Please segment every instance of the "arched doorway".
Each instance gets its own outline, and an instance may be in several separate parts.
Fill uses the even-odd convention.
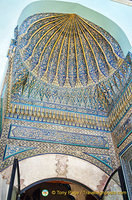
[[[98,195],[93,195],[93,193],[95,193],[85,186],[75,181],[67,179],[56,178],[54,179],[49,179],[40,181],[30,185],[23,190],[21,192],[20,199],[23,200],[45,200],[43,199],[50,200],[80,200],[78,199],[85,200],[95,200],[100,199]]]

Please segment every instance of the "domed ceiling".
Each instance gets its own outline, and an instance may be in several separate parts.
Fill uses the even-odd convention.
[[[15,38],[12,42],[9,52],[9,58],[13,47],[15,50],[13,59],[12,84],[12,102],[22,103],[29,105],[35,105],[47,108],[51,108],[61,110],[107,116],[126,86],[130,78],[131,70],[131,66],[124,60],[122,51],[119,45],[112,36],[100,27],[75,14],[65,14],[41,13],[29,17],[23,22],[21,26],[15,29]]]
[[[106,78],[114,72],[122,61],[122,53],[118,43],[112,38],[113,37],[101,28],[75,14],[38,14],[28,18],[21,26],[19,31],[19,35],[18,46],[21,56],[23,63],[33,75],[42,81],[51,84],[63,87],[81,87],[87,86],[91,84],[96,83]]]

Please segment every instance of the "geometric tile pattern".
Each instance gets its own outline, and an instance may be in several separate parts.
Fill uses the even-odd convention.
[[[4,160],[10,157],[23,152],[26,151],[31,150],[36,148],[32,147],[20,146],[16,146],[9,144],[7,145],[6,146],[5,151],[3,159]]]
[[[132,132],[132,115],[130,115],[130,116],[124,123],[121,127],[119,125],[118,130],[117,128],[115,134],[114,132],[114,137],[117,144],[117,147],[119,147],[124,141]]]
[[[129,64],[125,65],[125,63],[109,78],[108,78],[107,82],[103,81],[99,84],[81,88],[82,89],[76,88],[69,88],[59,87],[43,83],[30,73],[29,73],[27,69],[23,67],[23,65],[19,67],[15,62],[14,67],[13,77],[15,81],[12,88],[12,101],[21,103],[25,102],[26,104],[33,105],[31,104],[37,105],[41,105],[45,107],[57,108],[57,109],[77,112],[88,113],[92,114],[99,115],[107,116],[116,102],[121,95],[124,89],[130,78],[131,71],[131,67]],[[20,65],[21,62],[18,61]],[[16,66],[18,67],[16,70]]]
[[[51,14],[37,14],[26,19],[22,24],[19,29],[18,34],[18,44],[17,44],[22,60],[23,64],[38,78],[44,82],[53,83],[53,84],[68,87],[79,87],[86,86],[92,83],[96,83],[105,77],[108,77],[114,70],[118,68],[118,62],[121,61],[122,53],[121,48],[111,35],[96,25],[81,17],[75,14]]]
[[[15,125],[11,125],[9,134],[9,138],[13,139],[24,140],[35,141],[53,143],[57,143],[69,145],[80,146],[95,148],[109,149],[108,141],[107,137],[103,136],[98,136],[82,134],[69,132],[61,131],[57,130],[45,129],[40,129],[32,127],[28,127]]]
[[[97,159],[101,162],[108,166],[110,169],[114,169],[111,167],[111,159],[109,155],[101,154],[92,154],[85,152],[84,153],[93,157]]]
[[[117,162],[115,158],[115,153],[113,143],[111,136],[111,130],[114,130],[118,124],[130,109],[131,88],[132,56],[131,52],[124,60],[122,51],[119,45],[112,36],[100,27],[84,19],[77,15],[69,14],[56,14],[51,13],[45,14],[41,13],[27,18],[19,28],[17,26],[14,32],[14,39],[12,40],[8,54],[9,60],[9,80],[7,89],[8,107],[2,134],[0,139],[1,145],[1,150],[0,161],[2,161],[0,171],[13,163],[13,156],[17,154],[19,160],[40,154],[53,153],[65,154],[78,157],[94,164],[109,174],[117,167]],[[130,132],[130,121],[129,119],[124,123],[123,128],[119,125],[119,130],[120,134],[114,133],[118,145],[127,137],[123,145],[126,141]]]
[[[45,104],[44,106],[71,111],[87,113],[106,116],[112,107],[122,91],[130,76],[126,76],[131,69],[130,66],[123,63],[123,56],[119,45],[112,37],[112,36],[101,28],[90,22],[76,15],[58,14],[37,14],[30,17],[25,20],[19,29],[15,28],[16,51],[13,59],[12,92],[12,100],[15,102],[24,102],[28,104],[34,104],[38,105]],[[65,25],[69,27],[69,30],[67,27],[67,35],[63,28],[66,29]]]
[[[129,81],[119,98],[113,107],[112,111],[110,112],[109,117],[110,122],[111,130],[113,129],[114,130],[119,123],[126,114],[130,110],[131,113],[132,94],[132,86],[131,75],[132,75],[131,73]]]
[[[5,109],[7,101],[6,100],[6,95],[7,97],[6,92],[6,85],[4,85],[1,96],[0,97],[0,136],[1,136],[3,124],[4,124],[5,110],[7,109]]]
[[[127,190],[129,198],[130,200],[132,196],[132,140],[123,150],[119,155],[120,155],[121,164],[123,171],[123,173],[124,177]]]
[[[2,128],[2,106],[3,108],[2,102],[2,98],[0,96],[0,134],[1,136]]]
[[[99,132],[94,130],[90,130],[66,126],[45,123],[31,122],[21,120],[5,119],[5,121],[0,141],[0,164],[1,162],[0,171],[1,171],[13,163],[14,157],[16,157],[21,160],[34,156],[48,154],[64,154],[77,157],[85,160],[93,164],[109,174],[111,174],[112,169],[98,159],[87,154],[83,153],[84,152],[91,154],[107,155],[107,156],[111,155],[111,162],[114,169],[116,168],[116,162],[114,156],[114,149],[112,145],[112,141],[111,134],[106,132],[101,131]],[[53,142],[48,139],[54,140]],[[82,140],[80,142],[80,136]],[[66,142],[70,142],[69,144]],[[91,145],[96,144],[93,146]],[[52,134],[53,138],[51,136]]]
[[[49,102],[51,98],[46,102],[36,101],[34,99],[23,97],[16,95],[10,105],[9,114],[7,114],[7,117],[22,119],[26,120],[39,121],[45,121],[53,123],[56,123],[80,127],[86,127],[90,129],[102,130],[109,131],[113,131],[124,115],[129,111],[131,107],[132,93],[132,83],[130,77],[132,76],[127,76],[129,77],[129,81],[126,87],[123,91],[118,100],[113,107],[108,117],[104,117],[102,112],[98,110],[91,110],[86,107],[72,106],[53,103]],[[82,99],[83,93],[79,95]],[[71,97],[72,93],[68,95]],[[89,98],[89,96],[87,93],[87,97]],[[74,91],[75,93],[78,91]],[[60,93],[59,95],[63,94]],[[92,94],[91,97],[92,99]],[[93,98],[94,100],[94,95]]]
[[[50,84],[44,83],[38,79],[24,66],[20,57],[20,54],[18,50],[16,50],[14,60],[12,79],[13,83],[12,92],[12,101],[16,101],[21,103],[24,102],[27,104],[31,104],[42,105],[46,107],[56,108],[59,109],[70,110],[79,112],[88,113],[107,116],[109,111],[110,111],[122,93],[131,78],[131,72],[132,68],[130,64],[128,64],[125,60],[122,64],[107,80],[99,82],[98,84],[92,84],[91,86],[79,88],[70,88],[60,87]]]
[[[108,119],[101,121],[100,119],[100,122],[96,116],[91,118],[91,116],[88,117],[86,114],[86,116],[82,115],[76,115],[76,113],[64,113],[64,116],[62,113],[53,111],[46,109],[46,113],[45,111],[41,113],[33,112],[29,112],[33,114],[30,116],[26,114],[30,111],[25,109],[19,110],[20,106],[14,114],[13,111],[14,113],[14,108],[11,113],[6,114],[5,118],[8,119],[16,119],[20,121],[21,120],[32,122],[45,123],[51,124],[55,124],[62,125],[66,127],[67,126],[75,127],[85,129],[94,130],[98,131],[111,132],[111,130],[108,126]],[[32,109],[32,106],[31,107]]]

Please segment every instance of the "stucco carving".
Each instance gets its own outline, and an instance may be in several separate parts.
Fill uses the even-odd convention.
[[[56,161],[57,161],[56,165],[57,169],[56,168],[57,175],[58,177],[63,176],[63,177],[67,177],[67,172],[68,160],[68,156],[64,155],[56,155]]]

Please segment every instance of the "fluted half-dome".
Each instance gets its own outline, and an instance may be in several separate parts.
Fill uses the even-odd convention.
[[[25,66],[34,75],[40,80],[47,83],[52,84],[63,87],[78,87],[87,86],[91,84],[96,83],[106,78],[113,73],[118,67],[122,61],[122,52],[118,44],[111,35],[98,26],[90,22],[75,14],[36,14],[26,19],[20,27],[19,29],[18,46],[22,61]]]

